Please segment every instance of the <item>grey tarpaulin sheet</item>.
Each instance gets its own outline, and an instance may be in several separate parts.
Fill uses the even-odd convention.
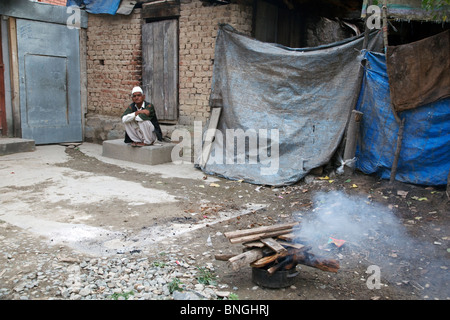
[[[330,45],[304,49],[294,49],[259,41],[238,33],[230,25],[220,25],[216,41],[214,67],[210,102],[212,107],[223,107],[209,159],[204,166],[198,165],[205,173],[218,175],[233,180],[243,180],[250,183],[276,186],[292,184],[304,177],[312,169],[328,163],[338,146],[344,133],[348,117],[353,107],[355,97],[359,92],[358,74],[360,63],[363,37],[353,38]],[[238,145],[243,136],[247,143],[244,149]],[[254,141],[255,135],[257,142],[256,148]]]

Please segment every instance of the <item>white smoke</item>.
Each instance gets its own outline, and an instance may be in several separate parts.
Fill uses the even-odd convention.
[[[331,256],[342,261],[341,266],[345,265],[352,268],[359,264],[375,265],[381,268],[383,280],[409,287],[406,292],[417,290],[418,294],[441,298],[450,299],[450,275],[448,271],[448,259],[439,252],[437,246],[422,237],[418,238],[408,234],[408,230],[394,212],[382,204],[371,201],[369,197],[347,195],[343,192],[335,191],[331,192],[318,192],[313,199],[314,206],[311,210],[297,213],[301,221],[298,235],[306,244],[312,246],[311,252],[319,256]],[[340,248],[333,243],[329,243],[330,238],[346,241]]]
[[[299,232],[300,237],[305,239],[308,244],[313,246],[313,251],[320,247],[326,245],[330,238],[344,240],[347,245],[367,250],[382,246],[391,250],[405,246],[409,243],[404,227],[395,216],[393,212],[382,205],[370,201],[367,197],[349,196],[342,192],[335,191],[331,192],[321,192],[316,194],[313,200],[313,210],[301,213],[301,228]]]

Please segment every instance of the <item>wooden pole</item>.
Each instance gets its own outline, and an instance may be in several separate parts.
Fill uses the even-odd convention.
[[[391,102],[391,108],[394,115],[396,121],[399,125],[399,129],[397,139],[397,143],[392,166],[391,171],[390,179],[390,183],[393,183],[396,175],[401,147],[403,137],[405,118],[401,119],[400,118],[394,107]],[[383,8],[383,36],[385,51],[387,54],[388,42],[388,27],[387,0],[384,0]]]
[[[21,128],[20,100],[19,69],[18,57],[17,34],[16,18],[12,17],[8,17],[8,28],[10,55],[10,68],[11,90],[12,113],[13,119],[13,128],[12,132],[15,137],[22,137]]]
[[[3,136],[7,136],[7,119],[6,115],[5,94],[4,70],[3,57],[3,49],[2,51],[0,47],[0,137]],[[3,40],[2,39],[1,34],[2,30],[1,23],[0,24],[0,40]],[[0,42],[1,45],[1,41]]]
[[[262,258],[264,256],[263,251],[262,249],[254,249],[252,250],[246,251],[229,259],[228,262],[228,267],[232,269],[233,271],[237,271],[243,267],[246,266],[255,261]]]
[[[356,151],[357,139],[359,135],[359,130],[360,124],[363,114],[364,113],[354,110],[353,109],[352,113],[347,130],[347,136],[343,159],[344,161],[354,159]],[[344,173],[352,173],[354,166],[344,165]]]
[[[223,233],[228,239],[246,236],[258,234],[271,232],[283,230],[288,229],[292,231],[293,226],[298,226],[299,222],[293,222],[291,223],[287,223],[279,224],[268,226],[264,226],[253,228],[241,230],[237,230]]]
[[[385,51],[386,52],[388,45],[388,29],[387,10],[387,0],[384,0],[384,3],[382,8],[383,24],[383,36]]]
[[[344,145],[344,152],[343,161],[348,160],[345,155],[348,148],[347,145],[350,144],[355,144],[354,146],[356,149],[356,142],[357,140],[351,132],[355,130],[349,127],[353,126],[352,124],[352,119],[354,115],[353,111],[354,111],[358,102],[358,99],[360,91],[359,89],[357,93],[353,98],[352,105],[352,110],[349,115],[348,118],[344,141],[340,148]],[[369,43],[369,38],[370,30],[367,24],[368,15],[366,12],[366,16],[364,20],[364,38],[362,50],[366,50]],[[362,60],[359,67],[357,84],[358,82],[358,88],[361,89],[363,79],[364,75],[364,67]],[[372,0],[368,0],[368,7],[372,4]],[[348,159],[353,159],[354,153],[353,156]],[[353,145],[349,148],[353,149]],[[346,170],[344,166],[344,171]]]
[[[370,30],[367,25],[368,17],[367,8],[369,8],[372,4],[372,0],[368,0],[368,3],[366,9],[366,16],[364,22],[365,29],[364,36],[363,49],[367,49],[368,45],[369,36],[370,32]]]
[[[394,160],[392,165],[390,179],[390,183],[393,183],[394,180],[396,175],[399,158],[403,136],[405,119],[404,117],[401,121],[398,134],[396,150],[394,156]]]
[[[250,241],[260,240],[266,238],[274,237],[285,234],[291,233],[293,231],[290,229],[285,229],[287,230],[283,230],[268,232],[261,233],[245,236],[232,238],[228,240],[233,244],[239,243],[252,242]]]
[[[211,115],[209,125],[201,152],[200,165],[203,169],[205,167],[210,155],[211,150],[218,124],[222,108],[218,107],[214,107],[211,111]]]

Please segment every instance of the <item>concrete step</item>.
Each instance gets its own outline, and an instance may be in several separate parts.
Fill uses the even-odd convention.
[[[110,158],[127,161],[143,164],[150,165],[162,164],[163,163],[172,162],[171,153],[176,144],[168,142],[163,142],[157,141],[154,145],[142,147],[133,147],[129,144],[124,143],[124,139],[116,139],[114,140],[109,140],[103,141],[102,150],[102,155]]]
[[[4,137],[0,138],[0,156],[17,153],[24,152],[30,152],[35,150],[35,141],[30,139],[12,138],[2,138]]]

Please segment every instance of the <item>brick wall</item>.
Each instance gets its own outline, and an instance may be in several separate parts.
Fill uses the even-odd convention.
[[[87,51],[88,113],[115,116],[121,115],[125,105],[130,104],[130,91],[133,86],[141,84],[141,56],[141,9],[135,9],[131,15],[110,15],[90,14],[88,19],[87,38]]]
[[[181,2],[181,15],[179,19],[179,123],[189,125],[193,123],[193,121],[200,120],[204,122],[208,119],[210,110],[209,105],[209,98],[211,86],[211,81],[213,69],[214,49],[217,32],[219,23],[228,23],[241,32],[247,34],[251,34],[252,17],[252,7],[234,4],[218,6],[203,6],[202,2],[195,0],[186,0]]]
[[[143,22],[141,18],[141,9],[134,9],[132,15],[99,15],[89,14],[87,34],[87,80],[88,84],[87,93],[88,99],[86,127],[86,141],[96,141],[115,138],[110,133],[106,132],[107,128],[115,127],[114,131],[120,132],[119,124],[111,124],[115,121],[120,122],[120,118],[125,106],[130,103],[130,89],[135,85],[141,85],[142,74],[141,26]],[[241,32],[247,34],[251,34],[252,16],[252,7],[235,4],[219,6],[204,6],[200,0],[181,0],[179,24],[179,125],[192,126],[194,121],[199,120],[205,122],[209,117],[209,99],[213,67],[214,47],[219,23],[228,23]],[[102,119],[106,119],[104,123],[105,129],[90,127],[90,122],[97,127]]]

